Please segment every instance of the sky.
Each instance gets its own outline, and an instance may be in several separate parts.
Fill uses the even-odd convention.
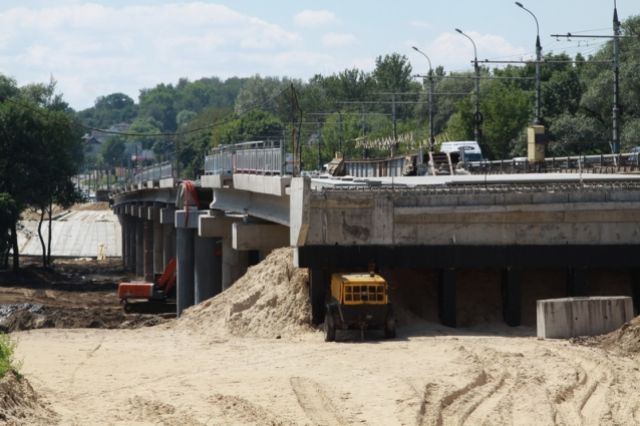
[[[479,59],[502,60],[532,59],[535,51],[536,23],[531,15],[508,0],[399,0],[382,2],[370,0],[226,0],[207,1],[121,0],[0,0],[0,73],[14,77],[20,85],[54,79],[60,92],[73,108],[79,110],[92,106],[97,97],[121,91],[137,100],[140,89],[153,87],[160,83],[176,83],[181,77],[193,80],[203,77],[285,76],[307,80],[317,74],[329,75],[354,67],[367,71],[374,70],[376,57],[396,52],[407,56],[416,74],[429,71],[426,59],[411,49],[416,45],[429,56],[434,67],[441,65],[448,71],[470,70],[474,54],[472,42],[453,30],[458,27],[475,41]],[[543,53],[593,54],[604,41],[596,39],[557,39],[550,34],[612,34],[613,0],[523,0],[523,4],[538,17]],[[620,20],[640,14],[637,0],[616,0]]]

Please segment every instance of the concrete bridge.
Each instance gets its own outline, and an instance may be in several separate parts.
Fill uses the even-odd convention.
[[[598,294],[633,295],[636,311],[640,303],[640,177],[629,175],[532,174],[371,178],[315,178],[286,176],[274,169],[269,173],[238,173],[232,166],[203,175],[195,193],[191,195],[170,179],[136,184],[113,196],[113,207],[122,224],[124,265],[149,280],[162,271],[169,259],[178,257],[178,312],[224,290],[270,250],[284,246],[295,247],[295,265],[310,269],[310,293],[314,323],[322,323],[325,298],[331,271],[365,270],[372,264],[389,280],[396,297],[420,315],[454,326],[472,321],[466,312],[475,308],[485,320],[504,320],[508,325],[531,324],[536,298]]]

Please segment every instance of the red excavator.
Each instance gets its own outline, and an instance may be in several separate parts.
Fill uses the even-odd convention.
[[[151,313],[176,312],[175,298],[176,288],[176,260],[172,259],[168,264],[163,273],[157,278],[155,283],[139,281],[127,282],[120,282],[118,288],[118,297],[123,305],[125,313]]]

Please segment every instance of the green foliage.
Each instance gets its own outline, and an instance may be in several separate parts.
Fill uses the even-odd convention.
[[[18,373],[18,369],[19,367],[14,360],[14,355],[16,347],[16,343],[12,340],[9,335],[0,332],[0,377],[2,377],[8,372],[13,372]]]
[[[97,128],[107,128],[115,124],[126,122],[130,122],[137,116],[137,106],[132,98],[122,93],[114,93],[109,95],[99,97],[95,102],[94,107],[82,111],[77,114],[85,125]]]
[[[82,161],[81,131],[74,117],[68,113],[68,107],[60,95],[55,94],[55,83],[51,82],[47,85],[30,85],[14,91],[15,95],[0,104],[0,192],[8,194],[15,207],[15,214],[11,221],[10,228],[15,239],[15,225],[18,219],[18,213],[25,208],[30,207],[41,210],[50,209],[53,202],[69,200],[75,196],[75,190],[70,180],[78,171]],[[17,246],[14,239],[14,267],[17,268]]]
[[[123,137],[113,136],[106,140],[106,141],[101,147],[100,156],[103,161],[103,163],[111,167],[122,166],[125,160],[125,141]]]

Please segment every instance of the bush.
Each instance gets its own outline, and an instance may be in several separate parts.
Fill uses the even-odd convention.
[[[17,373],[17,367],[13,359],[14,352],[16,347],[16,343],[6,334],[0,332],[0,377],[4,376],[7,372],[12,371]]]

